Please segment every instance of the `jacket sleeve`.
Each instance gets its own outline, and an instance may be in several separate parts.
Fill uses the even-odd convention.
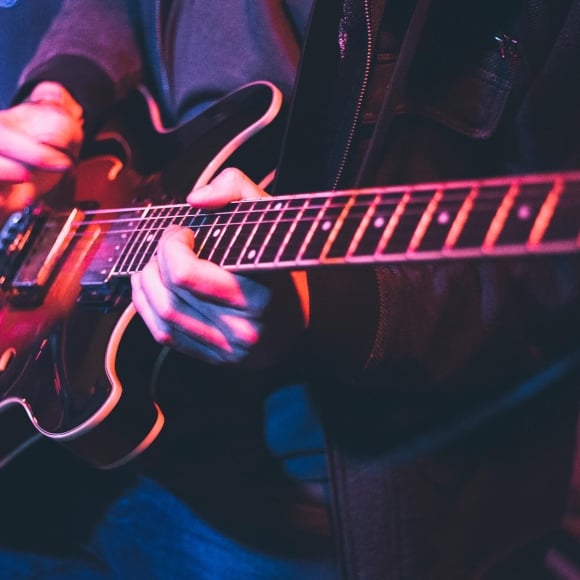
[[[316,369],[331,369],[335,376],[353,384],[410,392],[434,390],[438,393],[477,389],[478,384],[484,389],[520,378],[540,369],[549,361],[575,348],[580,342],[580,264],[575,256],[551,257],[519,260],[461,261],[442,264],[384,266],[310,273],[311,322],[308,332],[308,343]]]
[[[102,116],[114,103],[120,100],[136,87],[141,77],[142,64],[129,13],[129,8],[123,0],[64,0],[62,7],[40,44],[35,54],[22,73],[15,101],[24,98],[34,84],[43,81],[55,81],[64,85],[82,106],[85,113],[87,132],[92,132]]]

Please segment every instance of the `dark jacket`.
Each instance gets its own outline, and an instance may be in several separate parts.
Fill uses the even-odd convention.
[[[463,263],[348,269],[310,273],[312,321],[304,341],[311,362],[312,391],[326,430],[333,511],[332,523],[346,578],[475,578],[518,548],[556,526],[562,510],[574,440],[577,396],[557,371],[537,376],[578,344],[579,314],[576,261],[551,258],[541,262]],[[569,2],[522,3],[442,1],[435,2],[385,145],[384,161],[373,181],[397,183],[574,168],[580,149],[578,80],[569,76],[579,60],[578,6]],[[129,2],[131,10],[112,0],[70,0],[22,77],[22,95],[30,84],[45,79],[62,81],[84,106],[92,133],[112,106],[145,78],[161,101],[168,122],[180,122],[184,103],[202,104],[256,77],[276,81],[289,94],[308,2],[192,2],[200,18],[191,20],[191,37],[200,40],[204,58],[191,60],[198,67],[187,88],[175,86],[175,64],[165,46],[163,21],[171,12],[167,3]],[[332,49],[332,65],[324,73],[329,91],[317,100],[342,115],[327,123],[317,110],[292,112],[315,120],[324,155],[303,160],[307,179],[297,184],[309,189],[348,186],[365,140],[365,130],[351,131],[361,121],[372,125],[380,99],[408,16],[403,3],[391,3],[393,25],[379,32],[382,1],[345,1],[335,12],[328,29],[340,35],[343,51]],[[369,78],[366,68],[376,46],[387,48]],[[153,65],[144,71],[138,45],[150,54]],[[299,150],[289,151],[295,168],[302,164]],[[223,52],[223,30],[233,50]],[[223,22],[223,8],[231,21]]]

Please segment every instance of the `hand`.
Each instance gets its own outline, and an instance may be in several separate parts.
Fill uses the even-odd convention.
[[[208,261],[200,259],[193,253],[194,235],[190,229],[173,227],[165,232],[160,241],[157,254],[143,270],[132,277],[133,303],[158,342],[213,364],[236,364],[247,367],[264,367],[274,364],[284,358],[307,323],[307,294],[304,279],[299,274],[277,273],[257,278],[236,275]],[[195,191],[187,198],[193,207],[216,208],[234,200],[248,199],[267,195],[240,171],[228,169],[217,176],[210,184]]]
[[[21,208],[41,194],[45,193],[54,187],[63,175],[72,165],[79,152],[83,137],[82,112],[81,108],[65,89],[56,83],[43,82],[36,86],[27,101],[8,109],[0,111],[0,207],[9,211]]]

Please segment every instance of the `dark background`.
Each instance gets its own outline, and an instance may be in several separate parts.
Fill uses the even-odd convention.
[[[21,70],[32,55],[42,35],[46,30],[61,4],[62,0],[0,0],[0,108],[8,107]]]

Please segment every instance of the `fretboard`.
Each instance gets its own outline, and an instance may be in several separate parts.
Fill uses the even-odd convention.
[[[126,276],[141,270],[154,254],[162,231],[172,224],[188,227],[195,232],[195,251],[201,257],[234,271],[270,269],[297,269],[345,264],[396,263],[405,261],[478,258],[576,252],[579,248],[580,214],[580,172],[358,190],[263,198],[233,203],[220,211],[211,212],[196,210],[184,204],[120,210],[108,231],[108,248],[115,248],[114,256],[108,254],[109,276]]]

